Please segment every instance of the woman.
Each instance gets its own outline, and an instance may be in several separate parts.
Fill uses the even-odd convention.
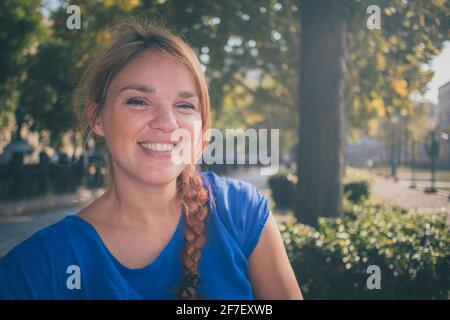
[[[191,47],[171,32],[148,23],[136,21],[120,25],[109,43],[90,64],[77,90],[77,102],[81,107],[86,129],[105,140],[110,157],[109,182],[105,194],[79,213],[67,216],[59,222],[40,231],[11,250],[0,262],[0,297],[6,299],[273,299],[302,299],[301,293],[286,254],[278,228],[269,210],[268,202],[257,189],[246,183],[208,173],[198,173],[194,164],[206,145],[194,138],[190,141],[172,139],[175,131],[184,129],[194,137],[194,122],[200,122],[203,134],[210,126],[210,107],[206,81],[197,57]],[[191,164],[176,163],[171,159],[174,149],[192,146],[193,155]]]

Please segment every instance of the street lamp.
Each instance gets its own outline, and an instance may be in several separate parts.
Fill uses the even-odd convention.
[[[397,147],[396,130],[396,126],[399,121],[399,117],[398,116],[394,114],[390,119],[390,120],[392,124],[392,131],[391,152],[391,176],[393,177],[394,181],[398,181],[397,174]]]
[[[438,141],[436,137],[436,132],[437,131],[433,130],[429,133],[429,138],[428,138],[425,146],[426,150],[427,153],[430,158],[431,162],[431,187],[425,189],[426,194],[427,193],[435,193],[438,191],[435,187],[435,173],[436,167],[435,169],[436,162],[435,164],[436,159],[439,155],[439,145]]]
[[[416,188],[415,171],[415,143],[414,136],[411,142],[411,185],[408,187],[412,189]]]

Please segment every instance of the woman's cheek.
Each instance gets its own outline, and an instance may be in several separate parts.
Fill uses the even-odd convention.
[[[104,125],[105,137],[109,146],[113,148],[116,147],[123,148],[123,143],[132,138],[132,134],[133,128],[137,128],[136,124],[134,119],[129,116],[126,112],[118,112],[117,110],[113,110],[108,113],[105,113],[104,122],[103,120]]]
[[[145,127],[148,120],[139,113],[135,112],[134,113],[130,110],[125,109],[120,112],[116,112],[111,122],[109,123],[113,123],[112,130],[113,128],[113,134],[119,134],[127,136],[133,136],[141,128]]]

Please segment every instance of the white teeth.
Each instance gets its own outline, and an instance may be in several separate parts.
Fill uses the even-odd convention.
[[[153,151],[162,152],[167,152],[172,151],[172,150],[174,147],[174,145],[172,144],[154,143],[139,143],[142,147]]]

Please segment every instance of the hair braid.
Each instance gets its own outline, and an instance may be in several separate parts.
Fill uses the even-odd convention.
[[[177,291],[178,298],[190,300],[202,299],[196,291],[200,281],[199,270],[199,264],[201,257],[201,251],[207,240],[206,231],[206,219],[209,213],[208,202],[209,195],[207,190],[203,185],[202,179],[194,165],[190,165],[185,168],[178,178],[177,183],[178,193],[184,206],[186,218],[185,238],[186,242],[182,257],[184,264],[184,277]]]

